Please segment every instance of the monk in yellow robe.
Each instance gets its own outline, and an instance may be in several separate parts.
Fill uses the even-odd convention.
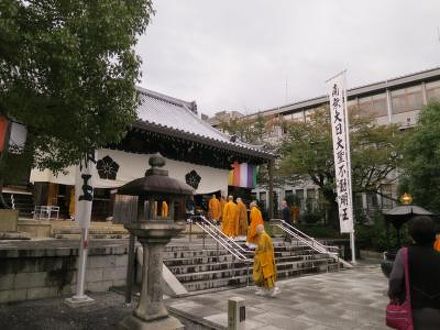
[[[166,218],[164,217],[168,217],[169,213],[169,209],[168,205],[166,201],[162,201],[161,212],[161,217]]]
[[[262,225],[264,224],[261,212],[257,206],[257,204],[254,200],[250,205],[251,210],[250,215],[250,225],[248,229],[247,236],[247,245],[249,246],[254,245],[258,243],[257,226],[261,224]]]
[[[268,234],[264,230],[264,225],[260,224],[256,227],[258,238],[258,243],[255,252],[253,270],[253,278],[254,282],[258,288],[256,294],[261,295],[270,294],[272,297],[279,293],[279,289],[276,285],[277,274],[275,261],[274,248],[272,240]]]
[[[220,208],[221,212],[220,217],[220,221],[222,221],[223,217],[223,211],[225,206],[227,202],[224,196],[221,196],[220,201]]]
[[[211,199],[209,200],[208,207],[208,211],[211,218],[213,220],[217,222],[219,221],[221,214],[221,205],[219,200],[217,199],[215,194],[213,194]]]
[[[440,232],[437,232],[436,235],[436,239],[434,243],[434,250],[437,250],[435,251],[440,252]]]
[[[245,236],[247,235],[248,225],[248,218],[246,206],[243,202],[241,198],[236,199],[237,203],[238,213],[238,218],[236,232],[237,230],[237,236]]]
[[[228,201],[225,206],[223,210],[222,217],[222,230],[225,235],[233,238],[237,235],[236,231],[237,213],[238,210],[236,205],[233,200],[233,196],[229,196]]]

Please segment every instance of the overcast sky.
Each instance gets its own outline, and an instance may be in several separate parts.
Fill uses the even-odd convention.
[[[348,69],[348,84],[349,88],[431,68],[440,65],[440,45],[438,28],[440,24],[440,0],[224,0],[155,0],[154,5],[156,13],[145,35],[140,38],[137,51],[143,60],[141,86],[189,101],[196,100],[200,112],[210,115],[222,110],[234,110],[249,113],[325,94],[325,80],[343,69]]]

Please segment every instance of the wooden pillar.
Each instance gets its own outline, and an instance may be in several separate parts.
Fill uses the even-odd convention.
[[[274,204],[274,200],[273,181],[273,174],[274,160],[270,160],[268,163],[269,183],[269,201],[268,214],[269,220],[273,218],[274,216],[274,209],[273,211]]]

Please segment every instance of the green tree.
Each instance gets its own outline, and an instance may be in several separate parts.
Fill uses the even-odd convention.
[[[335,188],[335,177],[330,120],[330,113],[327,107],[314,111],[306,122],[293,122],[287,125],[287,134],[280,149],[281,153],[280,171],[283,175],[293,177],[297,175],[300,180],[311,181],[318,186],[325,201],[329,221],[334,227],[338,227],[337,214],[338,210],[337,206]],[[389,183],[391,172],[396,168],[401,142],[401,136],[397,127],[393,125],[385,126],[379,126],[371,118],[361,117],[357,111],[353,111],[350,116],[350,132],[353,193],[367,192],[380,193],[380,187],[385,183]]]
[[[77,163],[87,151],[120,141],[129,125],[136,117],[137,95],[135,87],[140,75],[140,59],[135,53],[134,49],[138,36],[145,31],[153,12],[150,0],[106,0],[82,1],[37,0],[33,1],[15,0],[5,0],[0,3],[0,114],[27,125],[28,139],[23,157],[31,166],[59,171],[69,165]],[[4,165],[0,177],[6,176]]]
[[[268,132],[267,127],[267,122],[263,116],[257,115],[256,119],[242,118],[238,118],[226,119],[220,120],[218,127],[223,131],[231,135],[235,135],[240,141],[247,143],[261,145],[265,144],[268,148],[265,138]]]
[[[414,203],[424,207],[433,212],[440,212],[440,102],[434,102],[429,104],[422,110],[419,116],[418,125],[410,132],[405,140],[405,147],[403,153],[403,162],[405,174],[405,185],[414,198]]]

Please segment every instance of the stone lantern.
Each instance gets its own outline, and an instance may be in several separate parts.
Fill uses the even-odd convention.
[[[169,316],[168,312],[163,303],[162,274],[163,254],[165,245],[175,236],[184,229],[187,224],[183,221],[174,221],[175,215],[175,207],[180,200],[192,195],[193,189],[188,185],[169,177],[167,170],[161,169],[165,164],[165,160],[159,156],[152,156],[149,161],[151,168],[146,171],[145,177],[136,179],[123,186],[118,190],[118,194],[138,196],[138,212],[137,219],[131,223],[125,225],[126,229],[137,237],[143,248],[142,284],[139,303],[132,315],[125,318],[120,324],[120,329],[183,329],[183,325],[176,318]],[[167,212],[164,212],[164,200],[167,204]]]

